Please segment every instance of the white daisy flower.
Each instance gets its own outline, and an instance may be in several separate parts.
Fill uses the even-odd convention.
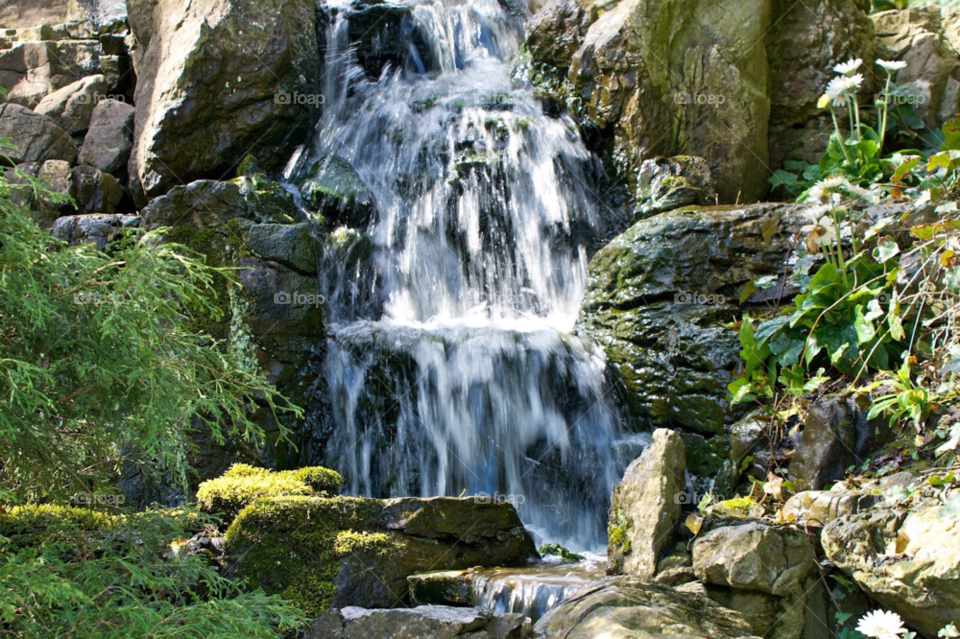
[[[825,95],[832,101],[834,106],[839,107],[843,106],[849,97],[853,96],[862,84],[863,80],[862,74],[858,74],[849,77],[843,76],[832,79],[827,86]]]
[[[876,63],[887,71],[891,73],[903,69],[907,66],[907,63],[902,61],[891,61],[881,60],[877,59]]]
[[[837,240],[837,230],[833,218],[824,214],[819,220],[814,223],[801,227],[801,231],[807,234],[805,245],[808,253],[814,254],[819,252],[819,247],[831,245]]]
[[[951,639],[960,637],[960,633],[954,623],[949,623],[941,629],[938,633],[938,637],[943,638],[947,638]]]
[[[856,629],[861,633],[868,637],[875,639],[899,639],[900,635],[907,631],[899,615],[893,612],[876,610],[868,613],[861,618]]]
[[[835,66],[834,71],[839,74],[846,76],[852,76],[863,63],[862,59],[856,58]]]

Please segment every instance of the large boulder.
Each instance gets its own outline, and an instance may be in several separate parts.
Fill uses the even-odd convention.
[[[369,609],[357,607],[331,608],[319,618],[315,619],[304,635],[304,639],[419,639],[427,637],[434,639],[446,639],[458,637],[493,639],[519,639],[523,636],[524,620],[522,615],[516,614],[494,615],[476,608],[429,605],[408,609]]]
[[[768,100],[766,50],[759,43],[770,26],[770,0],[751,0],[733,4],[719,0],[624,0],[601,11],[598,3],[567,1],[565,8],[552,3],[542,10],[557,18],[552,28],[549,20],[538,20],[527,43],[535,60],[543,59],[546,66],[567,62],[557,43],[577,47],[570,60],[567,78],[577,113],[593,129],[613,132],[613,155],[626,175],[634,176],[642,161],[658,155],[697,155],[705,157],[715,175],[718,193],[723,201],[757,201],[766,190]]]
[[[233,219],[242,218],[261,223],[290,223],[299,220],[299,214],[288,194],[275,184],[264,184],[248,178],[243,178],[228,182],[208,180],[202,180],[174,188],[166,195],[155,199],[142,210],[144,221],[150,227],[188,225],[196,229],[206,229],[221,226]]]
[[[784,505],[782,511],[783,518],[788,522],[811,528],[821,528],[839,517],[855,514],[873,505],[877,500],[876,496],[870,495],[860,495],[847,491],[834,489],[830,491],[802,491],[790,497]]]
[[[34,109],[37,112],[52,118],[71,135],[85,132],[89,128],[92,114],[99,100],[105,97],[108,90],[107,80],[102,74],[96,74],[79,80],[44,97]]]
[[[77,148],[69,134],[48,117],[34,112],[20,105],[10,103],[0,105],[0,138],[9,138],[16,150],[6,150],[3,154],[14,163],[41,162],[54,159],[73,164],[77,157]]]
[[[242,511],[226,533],[226,551],[233,571],[269,593],[277,593],[299,604],[308,614],[321,615],[327,607],[360,606],[371,608],[395,608],[409,603],[407,576],[428,570],[462,569],[474,566],[517,566],[538,557],[530,535],[524,530],[515,509],[508,503],[482,503],[472,498],[412,498],[381,500],[360,498],[280,497],[257,501]]]
[[[656,639],[664,637],[709,637],[713,639],[739,639],[752,634],[751,628],[739,613],[719,606],[705,596],[679,591],[669,587],[646,583],[640,580],[622,577],[600,583],[565,601],[545,615],[534,627],[537,636],[561,639],[591,639],[597,637],[612,639]]]
[[[99,214],[61,216],[53,225],[52,234],[59,239],[71,244],[88,243],[95,244],[98,250],[104,251],[109,243],[126,230],[140,227],[142,220],[139,216],[118,214],[105,215]]]
[[[178,0],[130,0],[129,21],[139,46],[132,52],[138,79],[136,90],[135,145],[128,168],[142,202],[167,192],[174,186],[200,178],[223,177],[247,154],[254,153],[267,169],[280,164],[289,154],[284,141],[305,134],[318,101],[295,99],[302,95],[315,96],[320,61],[316,33],[316,4],[311,0],[196,0],[186,5]]]
[[[812,537],[804,531],[790,527],[776,527],[757,522],[749,522],[739,525],[716,528],[695,540],[693,546],[693,568],[697,578],[706,583],[781,596],[803,592],[801,585],[817,564]]]
[[[623,385],[624,408],[639,427],[653,425],[690,430],[709,436],[722,433],[733,417],[725,397],[739,360],[740,347],[736,332],[725,325],[740,317],[739,296],[744,285],[766,275],[781,274],[792,235],[800,228],[802,207],[769,204],[740,207],[690,208],[662,214],[641,221],[597,252],[590,262],[588,289],[580,316],[580,329],[600,343]],[[756,293],[745,301],[764,301]]]
[[[855,581],[872,598],[882,606],[901,615],[908,625],[928,637],[935,637],[942,627],[960,618],[960,543],[960,508],[956,496],[943,505],[912,509],[909,513],[889,508],[878,508],[852,515],[842,516],[828,523],[821,536],[824,550],[831,561]]]
[[[652,442],[627,469],[622,480],[613,491],[609,520],[608,571],[612,574],[623,574],[644,579],[652,579],[664,549],[670,544],[672,534],[680,515],[681,494],[685,486],[685,448],[682,438],[675,432],[665,429],[658,429],[653,434]]]
[[[125,183],[127,174],[127,164],[132,146],[134,107],[121,101],[108,99],[97,103],[91,115],[89,127],[79,154],[78,161],[81,165],[88,165],[115,176]]]

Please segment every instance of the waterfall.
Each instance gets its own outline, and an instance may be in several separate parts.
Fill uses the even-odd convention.
[[[572,333],[586,284],[587,243],[597,223],[588,169],[592,161],[572,120],[550,118],[513,66],[522,37],[522,22],[494,0],[419,0],[392,8],[403,20],[391,33],[375,32],[376,43],[397,52],[376,75],[359,62],[360,51],[350,38],[350,21],[369,4],[326,4],[325,109],[314,140],[293,157],[286,173],[289,181],[324,174],[347,162],[371,195],[373,211],[364,228],[338,230],[323,251],[321,283],[330,331],[324,372],[330,408],[316,460],[343,473],[350,493],[374,496],[476,495],[478,499],[505,499],[516,505],[525,524],[542,539],[584,550],[604,545],[609,492],[624,468],[618,451],[619,420],[606,382],[603,351]]]

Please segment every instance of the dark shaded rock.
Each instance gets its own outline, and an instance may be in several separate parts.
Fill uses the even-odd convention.
[[[737,333],[724,325],[740,317],[739,292],[745,284],[763,276],[781,273],[792,235],[800,228],[802,206],[764,205],[680,210],[661,214],[640,222],[599,251],[589,263],[590,282],[579,320],[581,329],[601,344],[622,383],[624,405],[639,428],[653,425],[684,428],[706,434],[721,433],[734,418],[726,401],[727,388],[740,361]]]
[[[9,138],[12,144],[16,147],[16,151],[5,151],[6,157],[15,164],[27,162],[42,162],[53,159],[63,160],[72,165],[77,157],[77,149],[70,135],[59,126],[50,118],[32,111],[20,105],[8,103],[0,106],[0,137]]]
[[[538,557],[532,541],[511,505],[504,503],[480,503],[473,499],[444,498],[379,500],[358,498],[283,497],[258,501],[241,512],[227,532],[227,552],[236,573],[270,593],[278,593],[302,606],[308,614],[321,614],[329,606],[401,607],[409,602],[407,576],[432,569],[449,570],[479,566],[516,566]]]
[[[317,242],[306,223],[298,224],[260,224],[249,226],[246,242],[251,252],[262,261],[273,261],[299,273],[309,275],[316,275],[318,270],[317,257]]]
[[[790,474],[796,481],[799,488],[810,490],[818,490],[843,476],[848,466],[861,463],[871,443],[872,427],[866,420],[865,413],[853,397],[837,396],[826,396],[815,401],[808,406],[803,422],[801,438],[789,467]]]
[[[827,593],[817,574],[808,577],[802,585],[802,592],[782,597],[755,592],[712,585],[706,587],[707,596],[720,605],[739,612],[751,626],[755,635],[767,639],[821,639],[828,636],[835,636],[838,631],[829,613],[833,611]],[[852,612],[850,605],[854,597],[844,597],[844,612]]]
[[[455,605],[466,606],[471,605],[471,572],[467,570],[432,572],[408,576],[407,580],[411,600],[415,605],[430,604]]]
[[[563,602],[544,616],[534,627],[537,636],[571,639],[591,637],[608,637],[612,639],[651,639],[663,637],[710,637],[714,639],[739,639],[752,633],[751,628],[739,613],[719,606],[704,596],[644,582],[640,580],[622,577],[594,586]]]
[[[229,182],[202,180],[172,189],[167,195],[155,199],[141,211],[145,222],[150,228],[188,224],[198,229],[215,227],[236,218],[266,223],[272,222],[287,223],[298,221],[299,213],[288,194],[273,183],[260,183],[249,178],[240,178]]]
[[[356,607],[334,608],[315,620],[305,634],[305,639],[419,639],[429,637],[433,639],[446,639],[456,637],[499,639],[520,639],[523,635],[524,617],[518,614],[495,615],[475,608],[425,605],[410,609],[368,609]]]
[[[130,177],[138,186],[134,191],[140,204],[188,181],[205,178],[223,178],[246,154],[255,153],[269,170],[287,160],[286,139],[305,133],[315,114],[316,100],[307,105],[292,96],[318,94],[319,49],[316,38],[316,4],[311,0],[195,0],[186,6],[178,0],[131,0],[128,4],[130,26],[139,43],[133,55],[137,76],[134,148],[129,165]]]
[[[127,172],[127,164],[132,146],[134,108],[130,105],[116,100],[109,99],[99,102],[94,108],[91,116],[89,128],[80,151],[78,160],[79,164],[92,166],[116,177],[122,182],[126,180]]]
[[[659,429],[653,433],[653,441],[627,469],[622,480],[613,490],[608,528],[608,573],[623,574],[644,579],[652,579],[664,549],[672,542],[671,536],[680,515],[681,503],[680,495],[685,486],[685,449],[682,438],[676,433],[665,429]]]

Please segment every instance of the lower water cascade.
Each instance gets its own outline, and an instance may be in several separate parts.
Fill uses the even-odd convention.
[[[362,68],[347,35],[352,6],[328,7],[324,88],[326,106],[314,140],[300,150],[288,166],[288,180],[327,175],[348,163],[372,199],[370,218],[334,233],[323,252],[321,283],[330,331],[323,372],[330,409],[320,422],[324,443],[315,460],[341,472],[349,493],[376,497],[458,495],[512,502],[539,543],[556,542],[578,551],[603,548],[610,491],[638,446],[622,434],[600,349],[575,335],[575,324],[586,285],[587,246],[598,222],[589,174],[594,158],[585,148],[571,119],[548,117],[518,68],[522,23],[495,0],[416,0],[408,4],[400,35],[406,54],[385,65],[376,78]]]

